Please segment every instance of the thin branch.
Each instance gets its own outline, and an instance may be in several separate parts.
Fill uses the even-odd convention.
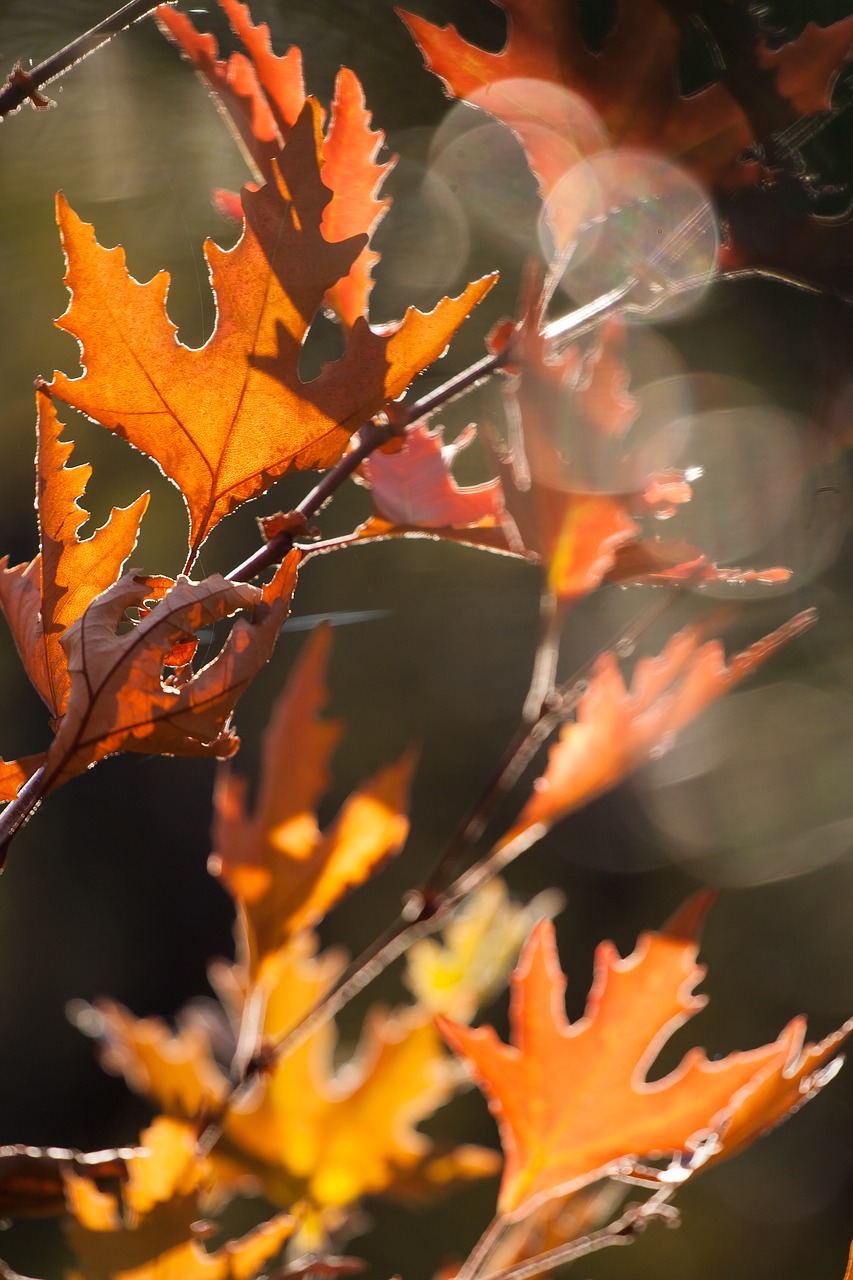
[[[506,1230],[508,1224],[505,1216],[499,1213],[490,1222],[457,1274],[456,1280],[477,1280],[500,1242]]]
[[[663,1222],[670,1226],[678,1224],[678,1214],[669,1203],[677,1188],[667,1187],[654,1195],[643,1204],[630,1206],[619,1218],[605,1228],[561,1245],[536,1257],[487,1275],[486,1280],[527,1280],[607,1247],[632,1244],[652,1221]]]
[[[44,61],[27,71],[19,66],[15,67],[0,92],[0,119],[17,110],[30,98],[37,107],[50,105],[38,93],[39,89],[60,76],[100,47],[118,33],[152,12],[158,6],[147,0],[133,0]]]

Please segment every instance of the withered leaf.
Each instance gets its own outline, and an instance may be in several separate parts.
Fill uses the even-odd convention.
[[[149,594],[146,580],[128,573],[93,602],[82,617],[67,630],[62,641],[71,678],[67,707],[47,754],[42,790],[48,791],[108,755],[121,750],[163,754],[228,756],[239,743],[228,723],[236,700],[272,652],[294,588],[299,553],[291,553],[266,589],[232,583],[216,575],[198,584],[182,577],[138,624],[119,635],[118,630],[128,608],[140,606]],[[177,687],[165,683],[163,667],[176,641],[242,609],[255,609],[254,619],[236,621],[217,656]]]

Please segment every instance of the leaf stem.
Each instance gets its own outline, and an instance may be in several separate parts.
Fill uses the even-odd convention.
[[[32,99],[37,106],[50,105],[39,97],[38,90],[63,74],[118,33],[153,11],[158,6],[147,0],[132,0],[57,52],[28,71],[17,65],[0,91],[0,119],[20,108],[27,99]]]
[[[630,1205],[619,1218],[600,1230],[556,1247],[536,1257],[487,1275],[486,1280],[527,1280],[607,1247],[632,1244],[651,1221],[662,1221],[669,1225],[677,1225],[678,1214],[669,1203],[678,1188],[668,1187],[656,1193],[646,1203]]]
[[[457,1274],[455,1280],[476,1280],[489,1260],[500,1241],[508,1225],[504,1214],[498,1213],[490,1222]]]
[[[0,872],[4,867],[9,845],[16,834],[26,823],[40,805],[46,789],[46,765],[42,764],[21,787],[14,799],[7,804],[0,815]]]

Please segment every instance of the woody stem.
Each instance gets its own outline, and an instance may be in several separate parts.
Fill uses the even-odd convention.
[[[133,0],[96,25],[50,57],[28,71],[16,68],[0,91],[0,119],[16,110],[42,87],[57,78],[101,46],[118,33],[153,11],[158,6],[147,0]]]

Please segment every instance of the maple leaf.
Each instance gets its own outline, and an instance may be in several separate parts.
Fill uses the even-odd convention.
[[[298,551],[287,558],[264,590],[215,576],[196,584],[181,576],[139,623],[121,634],[116,633],[128,608],[141,606],[150,594],[147,581],[130,572],[96,598],[61,638],[71,676],[67,704],[46,757],[41,785],[42,795],[107,756],[121,750],[163,754],[228,756],[240,745],[229,723],[235,702],[271,654],[279,630],[287,614],[299,559]],[[176,687],[165,682],[163,669],[177,641],[241,609],[256,609],[253,621],[237,620],[216,657]]]
[[[75,380],[57,372],[50,390],[155,459],[165,475],[182,491],[190,517],[190,563],[214,526],[242,502],[255,497],[289,469],[327,468],[341,457],[352,433],[387,402],[401,395],[414,376],[443,352],[457,327],[494,281],[492,277],[469,286],[459,299],[445,299],[427,316],[411,307],[400,324],[375,333],[362,318],[353,327],[345,355],[306,385],[298,376],[299,349],[326,290],[346,274],[364,242],[357,237],[331,245],[319,228],[331,195],[321,180],[316,151],[316,107],[308,102],[264,187],[243,193],[246,224],[237,246],[226,252],[209,242],[205,248],[218,310],[215,329],[202,349],[189,349],[176,341],[176,330],[164,308],[169,276],[164,271],[142,286],[128,275],[121,249],[105,250],[60,197],[58,208],[68,266],[66,279],[72,294],[68,310],[57,324],[78,337],[87,371]]]
[[[268,25],[251,23],[248,7],[231,0],[219,1],[249,56],[234,52],[226,61],[219,60],[215,37],[198,33],[188,17],[164,6],[157,11],[158,22],[169,37],[173,39],[212,89],[259,179],[270,179],[273,160],[288,137],[306,101],[300,51],[294,46],[281,58],[272,52]],[[333,195],[323,214],[321,229],[326,240],[339,241],[355,235],[372,234],[391,202],[376,196],[394,161],[378,164],[375,159],[384,142],[384,133],[373,131],[359,80],[349,68],[341,68],[337,76],[328,129],[318,148],[323,180]],[[366,316],[373,272],[378,256],[367,244],[358,255],[347,273],[326,291],[325,304],[334,310],[349,330],[358,316]],[[222,213],[239,220],[241,216],[240,199],[233,193],[219,191],[214,198]]]
[[[212,1154],[219,1189],[244,1187],[247,1177],[260,1181],[268,1198],[284,1207],[306,1198],[334,1221],[336,1212],[367,1193],[409,1193],[414,1187],[439,1189],[453,1179],[495,1172],[494,1154],[465,1146],[444,1153],[414,1127],[452,1096],[456,1082],[431,1018],[416,1008],[390,1013],[373,1008],[353,1059],[336,1069],[336,1033],[331,1023],[323,1024],[292,1053],[277,1059],[251,1094],[228,1109],[223,1136]],[[110,1001],[99,1001],[77,1024],[100,1041],[104,1066],[123,1075],[130,1086],[176,1117],[195,1120],[216,1111],[229,1086],[226,1074],[217,1063],[213,1045],[227,1030],[183,1018],[174,1033],[160,1019],[138,1019]],[[314,936],[304,930],[267,960],[263,975],[266,1000],[262,1031],[265,1041],[275,1041],[299,1021],[341,972],[342,960],[330,952],[316,957]],[[230,1026],[239,1026],[248,992],[244,970],[220,964],[210,974],[228,1008]]]
[[[610,942],[598,946],[592,986],[583,1018],[570,1024],[564,1010],[565,976],[560,972],[552,923],[544,921],[535,927],[513,977],[510,1015],[511,1044],[503,1044],[491,1027],[472,1029],[439,1019],[440,1028],[451,1047],[468,1059],[498,1123],[506,1160],[497,1209],[512,1222],[552,1197],[564,1195],[602,1177],[625,1172],[636,1159],[680,1155],[689,1159],[702,1143],[722,1131],[739,1094],[771,1072],[782,1073],[800,1031],[799,1022],[790,1025],[773,1044],[711,1062],[701,1049],[691,1049],[678,1067],[663,1078],[649,1082],[646,1076],[671,1033],[706,1002],[692,993],[705,971],[696,964],[698,927],[714,896],[705,892],[689,902],[662,932],[642,934],[633,953],[622,960]]]
[[[371,876],[387,858],[399,852],[409,831],[405,811],[413,761],[410,753],[350,796],[330,826],[321,832],[315,810],[328,781],[328,760],[343,730],[340,725],[318,718],[327,696],[323,681],[331,640],[331,630],[322,626],[312,636],[272,712],[263,742],[263,765],[255,814],[250,816],[246,807],[247,779],[223,770],[214,793],[213,853],[209,865],[241,907],[248,927],[251,972],[297,931],[314,925],[345,893]]]
[[[239,1240],[231,1241],[221,1249],[208,1254],[198,1240],[205,1227],[200,1220],[200,1197],[210,1180],[210,1164],[197,1158],[194,1136],[188,1127],[162,1116],[141,1136],[145,1148],[127,1160],[127,1178],[118,1194],[101,1191],[92,1179],[74,1172],[66,1173],[66,1201],[72,1219],[67,1236],[82,1266],[86,1280],[105,1280],[132,1275],[135,1280],[167,1280],[178,1275],[184,1280],[250,1280],[280,1251],[283,1244],[292,1234],[295,1223],[286,1215],[278,1215]],[[72,1272],[68,1280],[83,1280],[79,1272]]]
[[[638,660],[629,693],[613,652],[604,653],[595,662],[588,685],[578,700],[575,721],[565,725],[550,753],[547,767],[502,845],[539,838],[557,820],[611,788],[654,755],[669,748],[680,730],[712,701],[729,691],[785,644],[812,626],[817,615],[810,609],[795,616],[784,625],[726,661],[722,645],[717,639],[700,643],[700,629],[691,625],[676,633],[657,657]]]
[[[37,393],[37,505],[41,550],[31,563],[8,567],[8,556],[0,562],[0,598],[27,673],[54,718],[64,715],[71,685],[66,656],[61,640],[70,625],[80,618],[94,598],[116,581],[137,540],[140,521],[149,501],[146,493],[127,508],[114,508],[107,522],[87,539],[79,538],[79,530],[90,514],[78,505],[92,472],[89,466],[66,467],[74,445],[60,439],[64,426],[59,422],[50,396],[40,389]]]

